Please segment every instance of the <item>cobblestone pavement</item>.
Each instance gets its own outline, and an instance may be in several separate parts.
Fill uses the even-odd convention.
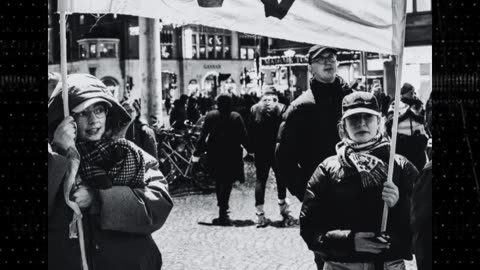
[[[174,207],[165,225],[158,231],[154,233],[154,238],[162,253],[164,270],[211,270],[216,269],[260,270],[264,269],[289,270],[316,269],[313,257],[313,253],[309,251],[299,234],[299,228],[298,224],[288,227],[278,226],[281,218],[276,200],[276,187],[271,174],[267,187],[265,199],[265,206],[266,216],[273,221],[271,225],[264,228],[257,228],[254,223],[255,219],[254,194],[254,180],[251,165],[247,165],[250,171],[247,170],[247,181],[242,184],[236,183],[231,195],[230,202],[231,217],[236,225],[232,227],[212,226],[210,221],[218,215],[215,194],[191,195],[179,197],[174,197]],[[291,203],[292,216],[298,218],[301,206],[300,202],[288,193]],[[406,270],[417,270],[410,261]]]

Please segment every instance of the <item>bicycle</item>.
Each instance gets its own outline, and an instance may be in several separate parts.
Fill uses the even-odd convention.
[[[185,131],[178,131],[171,129],[161,129],[158,135],[159,139],[158,148],[160,168],[167,180],[170,192],[181,191],[189,193],[199,190],[204,193],[208,193],[214,190],[214,185],[207,172],[206,165],[206,159],[204,154],[197,163],[193,163],[192,159],[199,133],[199,123],[193,124],[186,122],[187,128]]]

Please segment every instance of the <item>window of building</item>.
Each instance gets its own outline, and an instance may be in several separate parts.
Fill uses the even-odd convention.
[[[189,51],[186,58],[197,59],[231,59],[231,36],[225,33],[225,31],[220,32],[214,29],[206,29],[205,32],[199,31],[199,33],[192,32],[188,32],[184,33],[189,36],[185,38],[186,46],[191,47],[191,56]],[[190,38],[190,34],[191,36],[191,41]]]
[[[115,44],[113,43],[100,43],[99,45],[100,57],[116,57],[116,51]]]
[[[84,15],[80,15],[79,19],[79,23],[80,25],[84,25],[85,23],[85,16]]]
[[[202,59],[206,59],[206,39],[204,34],[200,34],[199,37],[199,58]]]
[[[223,36],[215,36],[215,54],[216,58],[223,58],[223,51],[222,47],[223,43]]]
[[[197,48],[198,44],[197,38],[198,40],[198,35],[196,34],[192,34],[192,59],[197,59],[198,57],[198,52]]]
[[[101,58],[118,58],[118,47],[119,39],[82,39],[77,41],[78,43],[78,48],[73,49],[78,53],[78,59],[88,59],[100,57]]]
[[[88,58],[88,53],[87,46],[84,44],[80,44],[79,48],[80,52],[79,55],[80,53],[80,59],[84,59]]]
[[[224,36],[224,42],[223,46],[224,52],[224,58],[227,59],[231,59],[231,49],[230,51],[231,45],[231,37],[229,36]]]
[[[208,58],[210,59],[214,59],[215,57],[214,46],[214,42],[215,36],[211,35],[208,35],[208,40],[207,44],[208,52]]]
[[[240,55],[240,59],[254,59],[256,46],[259,42],[256,36],[250,35],[241,34],[240,36],[239,34]]]
[[[89,56],[87,57],[92,58],[96,58],[97,52],[97,44],[95,43],[90,43],[89,46]]]
[[[172,59],[173,57],[173,31],[169,29],[165,29],[160,32],[161,47],[161,57],[167,59]]]

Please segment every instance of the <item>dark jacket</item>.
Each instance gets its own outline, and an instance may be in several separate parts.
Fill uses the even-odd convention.
[[[143,123],[137,119],[129,126],[126,133],[125,138],[133,142],[142,149],[146,152],[151,155],[158,160],[157,142],[156,141],[155,133],[152,128],[150,128],[147,124]]]
[[[430,161],[421,172],[414,186],[411,207],[411,221],[413,233],[413,245],[417,263],[419,270],[428,270],[432,269],[432,189],[432,162]]]
[[[244,177],[242,151],[241,145],[248,149],[248,140],[246,128],[242,117],[236,112],[232,112],[226,115],[222,115],[218,110],[214,110],[207,113],[203,127],[196,147],[195,155],[200,156],[203,152],[207,151],[207,161],[208,169],[212,175],[218,178],[228,178],[234,181]]]
[[[337,76],[334,82],[329,84],[322,83],[314,79],[310,82],[311,89],[308,90],[291,103],[284,115],[279,132],[279,141],[276,152],[277,165],[279,169],[279,175],[287,185],[289,191],[302,201],[307,183],[316,167],[326,158],[335,154],[335,145],[340,140],[337,130],[337,124],[341,117],[342,111],[341,104],[343,97],[351,93],[351,90],[348,85],[341,77]]]
[[[398,188],[400,197],[396,205],[388,210],[387,231],[391,238],[391,245],[390,249],[378,255],[354,251],[353,237],[355,232],[376,232],[380,231],[384,202],[381,197],[383,187],[373,188],[369,190],[362,189],[360,177],[357,171],[342,169],[337,156],[332,156],[320,164],[312,176],[308,184],[300,215],[300,232],[309,249],[320,255],[325,261],[350,262],[371,262],[377,259],[388,261],[399,259],[412,260],[412,255],[411,251],[412,235],[410,228],[410,204],[413,182],[419,173],[416,169],[404,156],[396,155],[394,169],[393,181]],[[331,235],[326,233],[335,230],[351,230],[350,234],[340,236],[336,234]]]
[[[268,158],[268,160],[274,160],[274,155],[278,132],[282,119],[282,115],[287,107],[283,104],[279,103],[276,109],[269,113],[263,112],[263,104],[257,103],[251,107],[248,133],[250,140],[251,151],[255,154],[256,158],[261,157]]]

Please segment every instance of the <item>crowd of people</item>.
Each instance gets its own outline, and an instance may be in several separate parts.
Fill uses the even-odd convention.
[[[404,260],[410,260],[416,253],[419,270],[431,269],[431,195],[431,158],[427,150],[432,134],[430,113],[416,95],[414,87],[407,83],[402,86],[396,151],[393,178],[387,181],[394,104],[376,85],[370,92],[352,88],[337,72],[337,49],[316,45],[308,51],[309,70],[312,75],[308,89],[292,101],[272,87],[265,88],[260,98],[251,93],[240,96],[224,93],[214,99],[203,96],[180,96],[169,111],[171,128],[182,130],[186,128],[185,119],[195,124],[203,117],[203,124],[192,161],[196,162],[206,152],[208,169],[215,182],[219,215],[211,223],[224,226],[231,225],[229,201],[233,183],[244,178],[244,152],[254,156],[256,172],[255,203],[252,207],[258,228],[268,226],[269,222],[264,207],[266,182],[271,168],[275,176],[279,211],[285,221],[291,220],[287,190],[302,203],[300,218],[300,235],[314,255],[318,269],[405,269]],[[164,223],[173,205],[167,186],[158,168],[155,132],[139,118],[139,102],[121,104],[108,94],[103,83],[91,75],[73,74],[68,77],[71,116],[64,119],[61,103],[61,82],[57,84],[49,103],[49,170],[49,224],[49,256],[63,255],[62,260],[56,259],[52,269],[79,269],[69,264],[78,261],[79,247],[72,244],[70,221],[75,210],[68,207],[70,202],[77,203],[88,226],[86,232],[88,252],[96,254],[95,263],[99,269],[161,269],[161,256],[150,235]],[[71,193],[65,195],[61,186],[68,179],[76,160],[80,163]],[[389,209],[386,231],[381,231],[384,205]],[[120,259],[112,260],[114,254]]]

